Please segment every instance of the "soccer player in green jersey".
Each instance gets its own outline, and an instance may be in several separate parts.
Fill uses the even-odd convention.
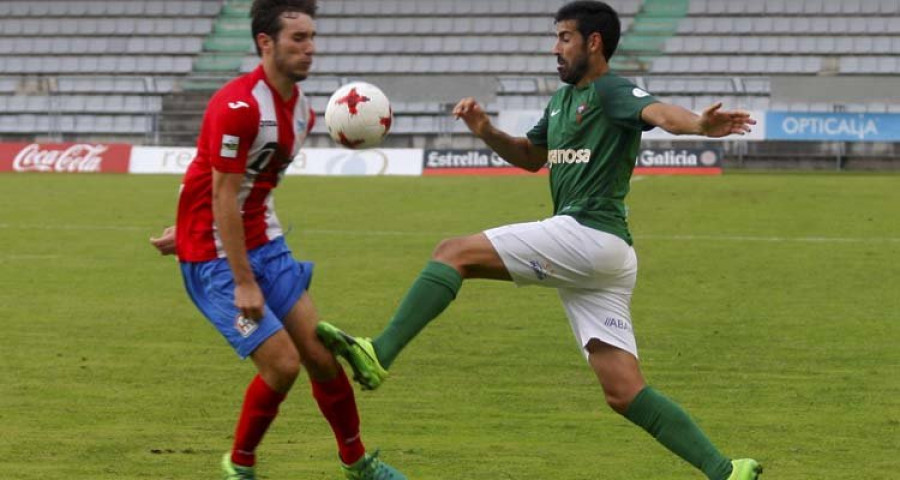
[[[474,235],[443,240],[410,289],[388,326],[374,340],[353,337],[324,322],[316,330],[327,346],[349,362],[363,388],[378,388],[401,349],[454,299],[464,279],[478,278],[512,281],[519,285],[538,285],[557,289],[579,346],[599,380],[610,408],[644,429],[675,454],[701,470],[710,480],[754,480],[763,471],[754,459],[731,460],[721,453],[682,408],[646,383],[640,370],[629,305],[636,278],[637,260],[627,225],[625,199],[643,131],[658,127],[672,133],[718,137],[749,132],[754,122],[745,111],[723,111],[719,102],[698,115],[679,107],[662,102],[609,70],[608,62],[617,47],[621,27],[616,11],[599,1],[576,1],[561,7],[555,18],[557,38],[552,53],[557,55],[559,76],[564,83],[549,102],[539,123],[523,138],[514,138],[495,128],[479,104],[470,97],[459,102],[453,112],[478,137],[514,166],[537,172],[547,163],[554,210],[550,219],[490,229]]]

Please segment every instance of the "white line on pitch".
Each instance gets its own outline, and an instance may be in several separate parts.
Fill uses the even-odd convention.
[[[900,243],[900,237],[841,237],[807,236],[793,237],[775,236],[729,235],[688,235],[644,234],[634,236],[639,240],[692,241],[766,242],[827,243]],[[471,232],[433,232],[411,231],[371,230],[315,229],[304,229],[300,228],[295,231],[300,234],[320,235],[373,236],[392,236],[425,237],[439,238],[464,235]],[[154,230],[138,226],[112,225],[72,225],[0,224],[0,229],[35,230],[134,231],[147,232],[149,235],[159,233]]]
[[[738,235],[635,235],[635,239],[644,240],[698,241],[723,241],[746,242],[788,242],[811,243],[900,243],[900,238],[888,237],[822,237],[818,236],[808,237],[751,236]]]
[[[818,236],[798,237],[754,236],[726,235],[636,235],[635,238],[639,240],[695,241],[761,242],[829,243],[900,243],[900,238],[892,237],[822,237]],[[452,233],[426,232],[391,231],[363,231],[316,229],[301,230],[301,233],[316,235],[380,236],[428,236],[436,238],[441,237],[465,235],[461,232]]]
[[[0,256],[0,261],[5,260],[18,261],[22,260],[26,261],[41,260],[50,260],[57,259],[62,257],[62,255],[56,254],[5,254]]]
[[[26,224],[15,225],[13,224],[0,224],[0,229],[33,230],[76,230],[95,231],[99,230],[118,231],[146,231],[147,227],[112,225],[64,225],[60,224],[48,225]]]

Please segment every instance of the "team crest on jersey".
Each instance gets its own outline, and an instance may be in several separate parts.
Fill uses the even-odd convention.
[[[580,124],[583,118],[583,115],[585,111],[586,111],[588,107],[586,103],[579,105],[576,110],[576,124]]]
[[[227,158],[237,158],[239,144],[240,140],[239,137],[230,135],[224,134],[222,138],[220,156]]]
[[[296,122],[296,129],[298,132],[302,132],[306,130],[307,123],[305,120],[301,119],[297,119]]]
[[[247,318],[242,315],[238,315],[235,322],[235,327],[242,337],[246,338],[250,336],[253,332],[257,330],[259,326],[257,322],[251,319]]]

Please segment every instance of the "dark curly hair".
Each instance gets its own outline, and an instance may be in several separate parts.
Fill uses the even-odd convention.
[[[251,27],[252,34],[254,41],[259,33],[264,33],[273,38],[277,38],[283,26],[281,18],[284,13],[291,12],[298,12],[308,15],[312,18],[315,18],[317,8],[317,4],[316,0],[254,0],[250,12],[250,16],[252,20]],[[257,53],[262,54],[257,44],[256,46]]]
[[[575,20],[579,32],[586,41],[591,33],[600,33],[603,42],[604,56],[607,61],[612,57],[619,43],[621,26],[617,12],[610,6],[602,1],[588,0],[578,0],[562,6],[558,11],[555,17],[555,23],[567,20]]]

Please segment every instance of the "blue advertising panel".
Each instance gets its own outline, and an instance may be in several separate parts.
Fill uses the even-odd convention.
[[[900,114],[800,112],[768,111],[766,115],[766,140],[827,141],[847,141],[896,142],[900,141]]]

